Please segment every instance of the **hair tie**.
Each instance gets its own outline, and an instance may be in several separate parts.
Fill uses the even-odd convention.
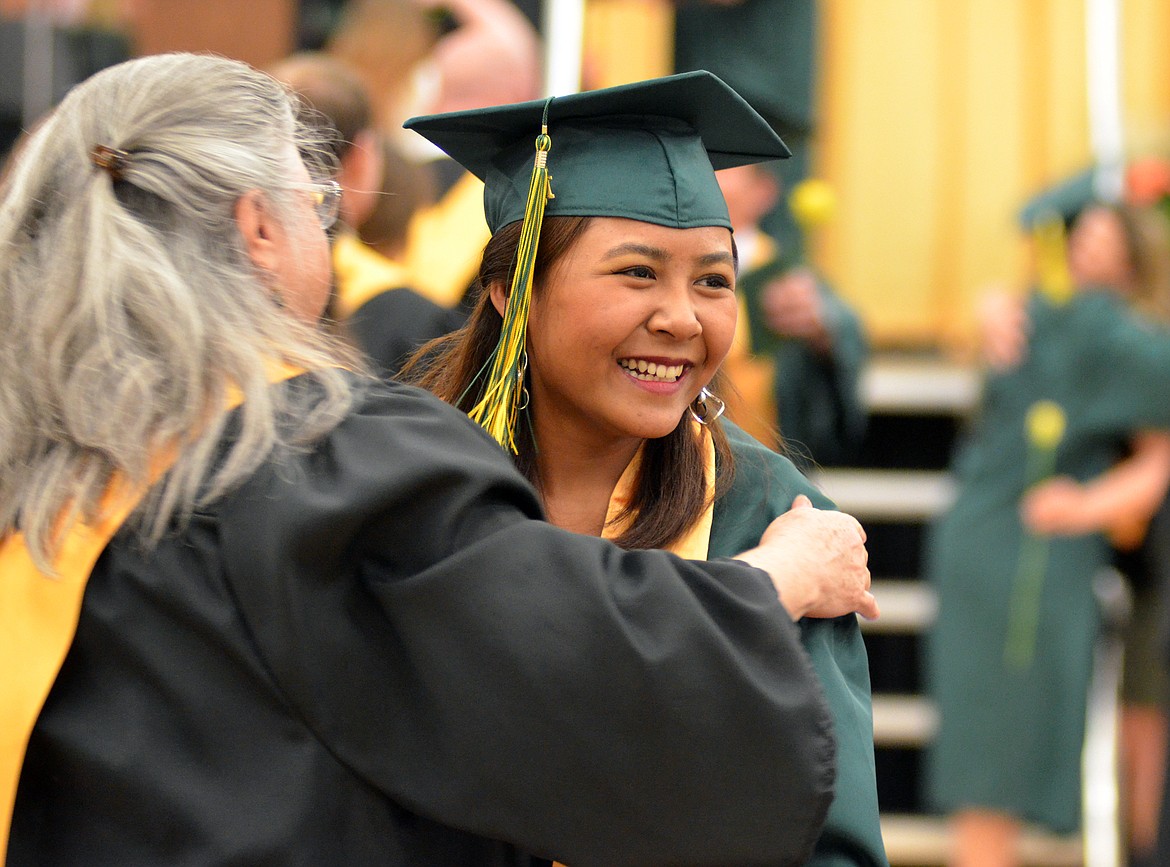
[[[114,181],[121,181],[130,157],[129,153],[123,150],[108,147],[104,145],[96,145],[91,149],[90,156],[95,166],[106,171]]]

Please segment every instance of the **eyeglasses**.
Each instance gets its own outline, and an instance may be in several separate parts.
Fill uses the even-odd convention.
[[[327,230],[334,225],[338,218],[342,194],[342,189],[339,183],[334,180],[321,182],[298,184],[291,185],[296,189],[302,189],[308,192],[322,228]]]

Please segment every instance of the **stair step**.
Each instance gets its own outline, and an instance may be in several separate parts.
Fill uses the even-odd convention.
[[[809,475],[813,483],[841,509],[862,521],[927,521],[949,506],[955,495],[955,484],[950,474],[944,471],[916,470],[823,469]]]
[[[885,634],[918,633],[929,627],[934,621],[937,611],[937,600],[931,585],[919,580],[893,579],[873,579],[871,589],[882,613],[877,620],[871,621],[858,617],[862,632],[874,634]]]
[[[881,818],[883,836],[891,867],[941,867],[947,863],[950,839],[945,819],[929,816],[897,814],[885,814]],[[1079,835],[1057,836],[1031,827],[1025,828],[1020,844],[1021,864],[1025,867],[1080,867],[1083,863],[1083,846]]]
[[[875,747],[910,747],[921,748],[932,740],[938,726],[938,714],[932,702],[927,698],[917,695],[875,694],[872,699]]]
[[[976,367],[937,359],[919,359],[879,355],[872,358],[861,378],[860,387],[863,401],[871,413],[891,414],[962,415],[969,411],[978,401],[981,384],[981,375]]]

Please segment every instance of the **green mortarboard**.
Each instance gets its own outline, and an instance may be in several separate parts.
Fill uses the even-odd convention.
[[[485,214],[492,233],[513,222],[523,221],[499,342],[481,375],[479,401],[468,413],[501,444],[515,451],[514,432],[524,393],[526,331],[540,231],[544,216],[623,217],[680,229],[709,226],[731,227],[726,206],[713,170],[789,156],[789,151],[767,122],[731,88],[709,72],[698,71],[621,86],[523,103],[414,118],[404,124],[433,142],[485,182]]]
[[[485,211],[491,232],[524,217],[533,163],[534,144],[547,103],[547,131],[552,143],[547,164],[554,198],[548,201],[545,215],[625,217],[678,228],[714,225],[731,226],[713,170],[790,156],[788,149],[767,123],[739,94],[710,72],[696,71],[627,85],[516,104],[413,118],[404,125],[424,136],[485,182]]]
[[[1095,187],[1095,170],[1086,169],[1040,192],[1027,202],[1020,211],[1018,218],[1021,228],[1033,231],[1042,220],[1058,217],[1068,226],[1079,214],[1091,204],[1099,200]]]

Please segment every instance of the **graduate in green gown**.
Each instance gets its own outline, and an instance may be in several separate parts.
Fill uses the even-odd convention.
[[[665,551],[633,551],[547,523],[538,495],[495,442],[460,411],[420,389],[378,380],[320,326],[331,285],[327,234],[339,202],[320,140],[298,123],[298,104],[275,80],[237,61],[174,53],[141,58],[104,71],[76,88],[25,142],[0,191],[0,643],[0,860],[23,865],[335,864],[388,867],[534,867],[556,856],[581,867],[795,865],[808,857],[829,808],[836,765],[831,713],[791,615],[811,606],[834,615],[869,609],[861,532],[850,518],[809,508],[748,532],[749,547],[731,559],[685,560]],[[705,275],[731,266],[728,241]],[[809,546],[841,566],[832,571],[807,554]]]
[[[1046,291],[1036,291],[1027,299],[1028,347],[1019,362],[988,374],[980,410],[954,461],[959,495],[931,531],[925,568],[939,595],[939,615],[928,646],[928,683],[939,707],[941,724],[928,767],[928,794],[935,807],[955,814],[960,851],[1000,852],[1001,864],[1017,863],[1012,852],[1020,821],[1036,822],[1060,833],[1078,828],[1081,807],[1080,762],[1086,703],[1098,617],[1092,578],[1110,563],[1109,543],[1102,532],[1042,532],[1034,528],[1035,493],[1056,476],[1084,484],[1112,466],[1135,431],[1170,426],[1170,406],[1164,398],[1170,382],[1170,333],[1130,307],[1165,304],[1165,287],[1156,277],[1155,260],[1134,241],[1136,229],[1124,234],[1123,213],[1098,206],[1084,212],[1070,236],[1067,274],[1045,274]],[[1106,272],[1100,262],[1119,262]],[[1121,252],[1103,256],[1102,246]]]
[[[471,414],[515,455],[516,464],[534,484],[553,524],[610,539],[627,549],[662,547],[693,558],[723,558],[781,514],[795,521],[831,508],[789,461],[718,418],[723,405],[709,389],[730,346],[736,326],[735,253],[727,210],[713,169],[785,156],[785,148],[769,127],[737,94],[709,73],[698,72],[544,101],[413,119],[407,123],[484,179],[486,210],[494,238],[485,251],[476,304],[467,328],[431,346],[407,373]],[[808,863],[828,865],[884,865],[886,861],[878,820],[867,659],[856,619],[792,600],[790,609],[830,704],[838,750],[838,779],[832,807]],[[855,608],[870,617],[878,613],[871,597],[863,593]],[[755,819],[771,823],[788,807],[779,803]],[[852,518],[834,512],[845,532],[859,532]],[[822,562],[823,552],[809,548],[802,555]],[[647,863],[671,861],[665,850]],[[703,703],[699,697],[679,695],[677,701]],[[664,809],[673,795],[661,792]]]
[[[774,441],[777,429],[787,452],[803,471],[812,465],[832,466],[850,462],[860,448],[868,419],[860,395],[860,379],[870,351],[860,318],[826,281],[795,251],[783,249],[778,241],[764,230],[761,221],[776,206],[782,192],[779,180],[768,165],[752,164],[722,170],[716,174],[733,224],[739,258],[737,290],[742,302],[737,344],[726,365],[734,387],[746,405],[742,424],[754,423],[761,415],[772,431],[753,425],[765,442]],[[806,232],[828,217],[826,195],[822,194],[818,214],[806,204],[798,222]],[[823,182],[812,181],[804,190],[813,194]],[[764,366],[763,378],[755,371]]]

